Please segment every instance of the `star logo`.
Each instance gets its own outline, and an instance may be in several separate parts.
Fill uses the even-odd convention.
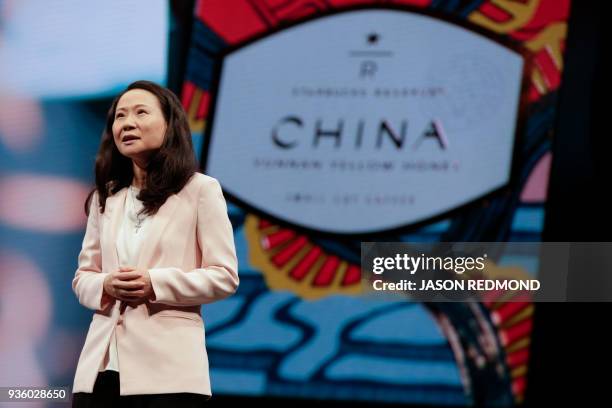
[[[377,44],[380,38],[379,34],[374,32],[373,32],[367,35],[367,41],[368,45],[373,45]]]

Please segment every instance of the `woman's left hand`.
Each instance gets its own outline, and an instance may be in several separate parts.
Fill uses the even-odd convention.
[[[154,294],[149,273],[147,269],[139,269],[131,267],[120,267],[118,272],[124,273],[129,274],[129,282],[132,283],[139,282],[142,286],[142,288],[135,290],[126,290],[123,294],[124,297],[130,300],[137,300],[146,299],[150,297]]]

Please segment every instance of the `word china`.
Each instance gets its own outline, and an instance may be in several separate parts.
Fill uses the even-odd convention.
[[[272,130],[271,134],[274,145],[283,149],[292,149],[302,145],[309,145],[313,148],[331,146],[336,149],[348,146],[357,149],[364,147],[380,149],[384,146],[391,146],[398,150],[408,147],[416,150],[427,140],[434,141],[441,151],[448,147],[448,141],[440,121],[436,120],[431,120],[424,129],[411,140],[409,136],[408,120],[401,120],[398,126],[394,126],[388,121],[384,119],[379,120],[374,126],[367,126],[365,119],[360,119],[353,123],[340,119],[333,125],[326,123],[321,119],[317,119],[311,124],[306,123],[300,116],[286,116],[281,119]]]

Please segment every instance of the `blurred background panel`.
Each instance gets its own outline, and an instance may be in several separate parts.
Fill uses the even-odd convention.
[[[169,23],[169,2],[161,0],[145,1],[139,0],[126,2],[111,0],[94,5],[74,0],[46,2],[33,0],[20,1],[3,1],[2,12],[2,45],[0,49],[0,86],[4,93],[14,94],[43,99],[76,98],[81,99],[113,96],[136,78],[142,77],[161,83],[166,82]]]

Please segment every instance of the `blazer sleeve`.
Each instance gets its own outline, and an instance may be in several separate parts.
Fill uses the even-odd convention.
[[[228,297],[236,291],[239,283],[237,258],[235,248],[233,230],[228,216],[226,203],[220,186],[217,180],[213,178],[207,178],[200,188],[197,210],[197,238],[202,254],[202,259],[200,267],[189,271],[184,271],[176,267],[152,268],[148,269],[154,294],[149,301],[153,303],[162,303],[177,306],[199,305],[208,303]]]
[[[72,282],[72,288],[81,304],[86,307],[93,310],[104,310],[114,299],[103,291],[103,282],[106,274],[102,273],[102,265],[100,243],[99,221],[98,200],[97,190],[93,195],[91,200],[85,235],[82,243],[82,247],[78,257],[78,267]]]

